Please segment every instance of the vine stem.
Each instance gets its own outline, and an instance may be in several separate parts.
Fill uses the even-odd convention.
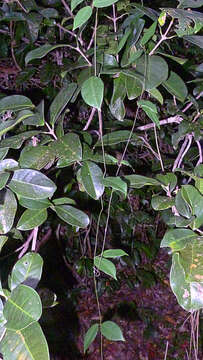
[[[161,34],[161,38],[155,46],[151,51],[149,54],[149,56],[152,56],[158,47],[160,46],[163,41],[170,39],[170,37],[167,37],[167,35],[171,28],[173,24],[174,20],[173,18],[170,22],[168,27],[165,33],[163,34]]]
[[[164,172],[164,167],[163,162],[160,151],[159,146],[157,133],[156,129],[156,125],[154,123],[154,129],[155,139],[157,150],[158,156],[159,154],[159,159],[162,171]]]

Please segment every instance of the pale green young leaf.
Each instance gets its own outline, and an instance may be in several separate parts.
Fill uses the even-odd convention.
[[[116,280],[117,280],[116,275],[116,268],[114,264],[110,261],[104,258],[99,257],[101,256],[96,256],[94,259],[94,265],[101,271],[102,271],[106,274],[110,276]]]
[[[113,258],[125,256],[128,256],[128,254],[124,251],[121,249],[110,249],[108,250],[104,250],[103,255],[103,257],[108,258]]]
[[[88,348],[95,339],[98,332],[99,326],[98,324],[93,324],[88,330],[85,335],[84,342],[84,354]]]
[[[124,337],[123,336],[122,332],[120,328],[115,322],[110,321],[106,321],[102,323],[101,328],[101,332],[104,337],[111,341],[125,341]]]
[[[126,198],[127,194],[127,183],[123,181],[120,177],[107,177],[103,179],[103,183],[105,187],[112,187],[113,190],[121,192]]]
[[[101,8],[109,6],[114,4],[119,0],[94,0],[93,2],[93,6],[98,7],[96,8]]]
[[[154,123],[155,124],[160,128],[159,119],[157,110],[156,105],[151,102],[147,100],[139,100],[137,103],[143,110],[147,115]]]
[[[71,11],[75,11],[74,10],[78,5],[84,1],[85,0],[71,0]]]

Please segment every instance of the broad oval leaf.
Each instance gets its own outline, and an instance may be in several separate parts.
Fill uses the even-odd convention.
[[[183,249],[186,245],[194,240],[197,236],[197,234],[191,230],[189,229],[171,229],[166,232],[161,242],[160,247],[171,247],[172,251],[179,251]]]
[[[12,191],[8,189],[4,189],[0,191],[0,233],[5,234],[10,231],[13,225],[14,220],[17,208],[17,204],[15,196]]]
[[[22,168],[26,168],[40,170],[45,167],[48,163],[54,161],[55,157],[55,154],[52,147],[50,146],[44,146],[41,145],[37,146],[26,146],[21,152],[19,160],[20,166]]]
[[[122,332],[120,328],[115,322],[110,321],[106,321],[102,323],[101,327],[101,331],[102,335],[108,339],[108,340],[113,341],[125,341],[124,337],[123,336]]]
[[[82,167],[81,170],[81,178],[82,184],[84,187],[86,191],[92,198],[96,200],[100,198],[102,195],[104,191],[103,178],[103,173],[99,166],[92,162],[88,161],[84,162]]]
[[[188,90],[184,82],[179,75],[178,76],[175,72],[171,71],[169,78],[164,82],[162,84],[166,89],[169,93],[176,97],[176,98],[182,102],[184,102],[184,101],[188,94]]]
[[[7,321],[6,325],[5,325],[7,329],[12,330],[21,330],[35,321],[38,321],[41,316],[42,312],[42,307],[40,298],[36,291],[30,287],[24,285],[20,285],[13,290],[4,307],[3,314]]]
[[[7,96],[1,99],[0,102],[0,113],[10,110],[13,111],[19,111],[25,109],[31,109],[35,107],[29,98],[26,97],[22,95],[10,95],[12,96]]]
[[[2,160],[0,162],[0,171],[8,170],[12,170],[16,168],[18,168],[18,162],[13,159],[7,159],[9,158]]]
[[[71,11],[73,11],[78,5],[84,1],[85,0],[71,0]]]
[[[42,209],[46,209],[51,206],[51,202],[47,199],[39,199],[35,200],[22,197],[19,197],[18,200],[19,204],[24,207],[28,209],[37,210]]]
[[[85,335],[84,342],[84,354],[90,345],[95,339],[98,332],[99,326],[98,324],[93,324],[88,330]]]
[[[151,204],[153,209],[157,211],[162,210],[164,210],[170,208],[175,205],[175,203],[174,198],[166,197],[168,196],[162,196],[156,195],[152,197]]]
[[[63,167],[63,162],[65,167],[66,166],[67,166],[74,162],[81,161],[82,159],[82,147],[79,136],[76,134],[72,133],[68,133],[56,141],[51,144],[51,146],[53,149],[55,153],[55,155],[59,160],[57,164],[57,166]]]
[[[90,18],[92,14],[92,10],[91,6],[85,6],[79,10],[74,18],[73,29],[73,31],[80,27],[86,22],[87,22],[89,18]]]
[[[4,358],[8,360],[18,360],[22,359],[31,360],[50,360],[48,346],[44,335],[40,326],[37,322],[33,322],[32,324],[23,329],[16,331],[11,330],[7,330],[6,333],[1,342],[1,350]]]
[[[12,292],[18,285],[22,284],[35,288],[41,278],[43,264],[43,260],[41,256],[39,254],[30,252],[25,255],[20,259],[17,261],[12,270],[10,282],[10,288]]]
[[[110,261],[104,258],[99,257],[101,256],[96,256],[94,259],[94,264],[98,269],[102,271],[106,274],[110,276],[116,280],[117,280],[116,275],[116,268],[114,264]]]
[[[0,136],[4,135],[6,133],[12,129],[18,124],[23,121],[23,120],[28,118],[32,116],[33,116],[33,112],[32,112],[29,110],[23,110],[19,112],[17,116],[14,120],[9,120],[2,122],[0,122]]]
[[[83,212],[71,206],[67,205],[58,205],[60,206],[55,206],[54,209],[59,217],[60,218],[67,223],[73,226],[82,228],[86,228],[89,224],[89,217]]]
[[[2,190],[6,185],[10,176],[9,172],[2,172],[1,170],[0,175],[0,190]]]
[[[67,47],[67,44],[58,44],[56,45],[46,44],[28,52],[25,58],[25,63],[26,65],[31,61],[35,59],[40,59],[47,55],[49,52],[57,48],[63,47]]]
[[[43,174],[38,171],[34,170],[26,169],[22,169],[20,170],[16,170],[9,184],[9,188],[16,193],[21,196],[26,198],[35,199],[44,199],[52,196],[56,189],[56,185],[47,177]]]
[[[98,7],[96,8],[101,8],[109,6],[114,4],[119,0],[94,0],[93,2],[93,6]]]
[[[100,110],[103,101],[104,85],[103,81],[99,78],[95,76],[92,76],[83,83],[81,91],[81,96],[82,94],[83,99],[87,104]]]
[[[147,100],[139,100],[141,101],[137,101],[138,106],[140,106],[151,120],[160,128],[159,120],[158,116],[158,112],[156,106],[156,105],[151,102]]]
[[[103,183],[105,187],[112,187],[113,190],[118,191],[124,194],[125,198],[127,195],[127,183],[122,180],[119,176],[115,177],[107,177],[103,179]]]
[[[128,130],[120,130],[118,131],[114,131],[105,135],[102,137],[102,141],[100,139],[95,145],[95,147],[100,146],[102,146],[102,142],[105,147],[106,146],[110,146],[118,144],[122,142],[126,142],[129,140],[130,136],[131,136],[131,139],[130,141],[136,141],[140,143],[139,137],[135,134],[132,134],[132,137],[131,134],[132,133]]]
[[[34,131],[29,131],[18,134],[19,135],[12,136],[8,138],[4,139],[0,141],[0,148],[6,148],[19,149],[22,145],[25,140],[39,134],[39,131],[33,130]]]
[[[46,221],[47,217],[47,210],[45,209],[37,209],[39,210],[33,209],[27,209],[22,215],[19,220],[17,224],[17,229],[22,231],[34,229],[35,227],[39,226]]]
[[[160,182],[155,179],[139,175],[128,175],[124,177],[126,178],[125,179],[130,182],[129,186],[133,188],[140,188],[147,185],[160,186],[161,184]]]

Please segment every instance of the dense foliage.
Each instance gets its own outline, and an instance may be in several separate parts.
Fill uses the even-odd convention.
[[[49,360],[50,356],[46,339],[39,323],[44,308],[54,308],[60,302],[51,285],[52,274],[46,273],[43,278],[43,261],[54,262],[54,253],[42,252],[53,232],[60,245],[62,259],[80,286],[89,286],[94,290],[98,308],[98,321],[94,319],[84,338],[84,354],[99,333],[101,338],[100,356],[103,360],[102,337],[112,341],[125,341],[122,330],[115,321],[103,319],[100,306],[100,295],[110,287],[118,286],[126,268],[134,268],[137,276],[132,280],[126,274],[126,280],[134,287],[137,280],[152,283],[156,275],[140,265],[143,252],[153,263],[160,246],[170,248],[172,259],[170,275],[170,286],[182,308],[188,312],[193,313],[203,308],[203,164],[202,135],[203,115],[202,104],[203,88],[202,37],[203,16],[200,10],[203,0],[183,0],[162,2],[158,1],[104,0],[85,1],[81,0],[2,0],[0,10],[0,57],[6,61],[1,73],[0,116],[0,247],[2,253],[0,300],[0,349],[3,359]],[[139,224],[147,224],[148,244],[135,239],[135,227]],[[165,233],[160,243],[156,224],[158,215]],[[193,335],[194,349],[198,345]],[[91,280],[86,285],[84,279]]]

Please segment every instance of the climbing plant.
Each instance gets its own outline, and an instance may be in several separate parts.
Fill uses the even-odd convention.
[[[102,341],[103,336],[112,341],[125,341],[122,330],[114,321],[103,321],[99,302],[98,280],[101,273],[117,281],[116,265],[119,258],[127,259],[129,253],[122,248],[106,247],[108,231],[116,210],[116,201],[128,202],[130,192],[146,187],[151,197],[150,209],[159,212],[167,228],[160,246],[170,248],[172,259],[170,278],[171,288],[182,308],[191,313],[203,308],[203,264],[202,260],[203,238],[203,197],[202,132],[203,116],[202,103],[203,87],[202,82],[203,14],[198,10],[203,4],[203,0],[179,0],[176,7],[151,8],[143,1],[96,0],[92,2],[80,0],[58,1],[11,0],[2,2],[0,10],[1,32],[0,54],[11,54],[17,73],[15,80],[19,90],[10,95],[2,88],[0,103],[0,250],[12,238],[14,242],[20,239],[22,245],[17,248],[18,259],[7,279],[3,281],[0,290],[0,330],[1,338],[0,347],[3,358],[9,360],[25,358],[39,360],[50,359],[47,343],[38,321],[41,317],[43,304],[38,285],[43,269],[43,261],[38,252],[40,247],[39,228],[54,219],[57,223],[66,224],[73,234],[87,234],[95,222],[94,251],[90,260],[99,317],[99,321],[93,321],[84,338],[84,353],[99,333],[101,338],[101,358],[103,358]],[[44,97],[36,102],[25,93],[40,79],[40,89]],[[138,154],[143,148],[147,152],[148,174]],[[80,121],[73,109],[82,108],[86,115]],[[56,296],[51,293],[48,306],[56,306]],[[68,173],[67,183],[62,187],[60,181]]]

